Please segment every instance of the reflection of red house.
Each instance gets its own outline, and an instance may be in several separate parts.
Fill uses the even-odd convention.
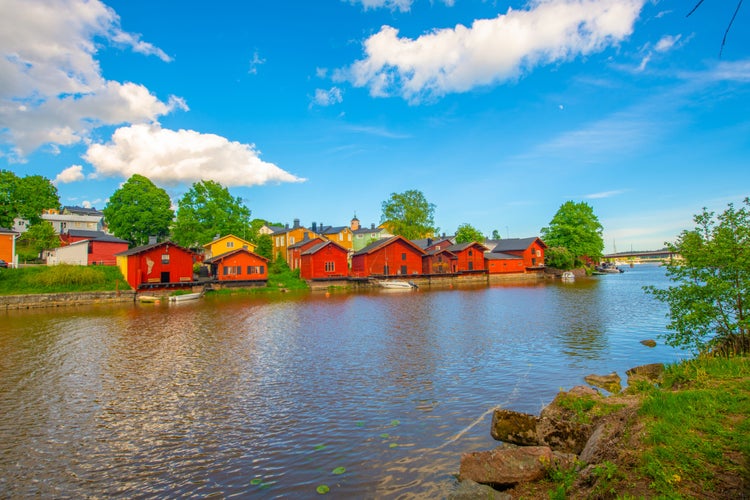
[[[529,238],[519,238],[500,240],[496,242],[493,250],[485,255],[488,272],[492,274],[507,272],[524,272],[528,270],[540,269],[544,267],[544,253],[546,246],[542,240],[537,237],[531,237]]]
[[[127,250],[129,245],[128,241],[117,238],[102,231],[70,230],[66,233],[60,235],[60,237],[64,244],[68,244],[88,240],[88,265],[116,265],[117,261],[115,255]]]
[[[390,238],[376,241],[365,247],[353,255],[351,272],[352,276],[366,277],[371,276],[407,275],[422,274],[422,257],[425,253],[419,246],[400,236],[394,236]]]
[[[267,281],[268,277],[268,259],[258,255],[243,248],[228,252],[206,260],[205,263],[210,265],[212,270],[211,275],[221,281]]]
[[[193,282],[193,264],[196,256],[193,252],[169,241],[133,248],[116,255],[117,264],[130,286],[136,289],[143,285],[176,284]]]
[[[304,251],[301,255],[301,264],[300,271],[302,279],[313,279],[342,278],[348,276],[348,250],[342,246],[332,241],[325,241],[311,247]]]
[[[303,252],[325,241],[323,238],[316,237],[314,238],[308,238],[287,247],[287,263],[292,270],[301,268],[301,257]]]
[[[476,242],[468,242],[468,243],[454,244],[446,249],[456,255],[457,259],[456,266],[458,272],[471,273],[481,273],[485,271],[485,254],[489,249],[483,245]]]
[[[431,275],[432,274],[446,274],[456,272],[457,266],[457,256],[449,250],[436,248],[425,253],[422,257],[422,264],[423,274]]]

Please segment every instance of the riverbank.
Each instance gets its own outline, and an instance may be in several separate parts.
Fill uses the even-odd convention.
[[[550,462],[543,479],[531,482],[521,482],[502,491],[484,490],[488,498],[711,498],[730,499],[750,497],[750,365],[748,357],[725,358],[702,357],[667,366],[657,383],[636,379],[622,392],[608,397],[594,396],[584,390],[561,393],[551,406],[567,408],[569,425],[590,425],[585,448],[568,460]]]

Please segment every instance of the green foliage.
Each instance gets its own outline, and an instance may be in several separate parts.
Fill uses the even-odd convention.
[[[548,226],[541,229],[541,236],[548,247],[564,247],[578,260],[585,256],[596,260],[602,255],[604,244],[602,236],[603,228],[590,205],[584,202],[576,203],[572,201],[567,201],[560,207]]]
[[[213,240],[217,235],[222,236],[233,234],[238,237],[244,238],[252,235],[250,220],[250,210],[242,203],[242,199],[238,197],[232,197],[227,188],[214,181],[204,180],[193,184],[191,188],[181,199],[178,204],[177,214],[172,232],[172,237],[175,242],[186,247],[191,247],[203,245]]]
[[[423,193],[417,190],[408,190],[402,193],[392,193],[387,201],[382,202],[382,209],[381,222],[388,224],[388,228],[393,234],[402,236],[407,239],[420,239],[434,234],[439,230],[434,225],[434,217],[435,205],[428,202]]]
[[[150,236],[155,236],[159,240],[165,239],[169,233],[169,228],[174,215],[171,205],[171,201],[166,191],[156,186],[147,178],[138,174],[134,174],[117,190],[113,193],[103,211],[109,229],[116,237],[129,241],[133,247],[147,244]]]
[[[485,239],[483,234],[477,229],[468,223],[464,223],[459,225],[456,231],[455,237],[456,243],[464,243],[477,242],[482,243]]]
[[[502,238],[498,230],[497,229],[493,229],[491,237],[492,240],[498,240],[502,239]]]
[[[22,260],[33,260],[37,258],[42,251],[56,248],[60,246],[60,240],[51,223],[47,221],[41,221],[32,225],[19,237],[17,250]]]
[[[545,263],[547,267],[564,270],[568,270],[575,267],[575,257],[567,248],[561,247],[548,247],[545,251]]]
[[[62,264],[55,266],[40,266],[24,268],[5,269],[0,272],[0,295],[33,294],[50,293],[96,291],[110,291],[131,289],[116,266],[96,266],[96,267]]]
[[[271,261],[273,256],[273,241],[271,236],[266,234],[262,234],[257,236],[256,241],[256,246],[255,253],[259,255],[268,259]]]
[[[678,252],[683,260],[676,259],[667,264],[667,274],[673,285],[665,289],[646,287],[646,291],[669,306],[668,334],[663,335],[668,345],[692,348],[694,352],[705,352],[713,349],[727,353],[746,353],[750,351],[750,317],[747,312],[750,305],[750,199],[745,198],[742,208],[736,210],[732,204],[719,216],[705,209],[694,217],[696,228],[682,231],[675,244],[667,244],[671,251]]]
[[[38,175],[26,176],[22,178],[17,177],[13,172],[6,170],[0,170],[0,227],[12,228],[14,217],[26,218],[32,225],[41,222],[41,215],[44,209],[60,209],[60,204],[57,189],[48,178]]]

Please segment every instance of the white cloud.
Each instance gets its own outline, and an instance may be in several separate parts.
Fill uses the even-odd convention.
[[[275,182],[302,182],[306,180],[289,173],[273,164],[260,160],[260,153],[253,145],[230,141],[223,137],[212,134],[205,134],[190,130],[176,131],[162,128],[157,124],[138,124],[117,129],[108,144],[92,144],[83,158],[93,165],[100,176],[114,176],[128,178],[134,174],[141,174],[156,182],[172,185],[197,182],[201,180],[213,180],[225,186],[252,186]]]
[[[259,66],[265,64],[266,60],[261,58],[257,50],[253,54],[251,61],[250,59],[250,64],[249,68],[248,73],[253,75],[257,74]]]
[[[665,35],[659,40],[655,46],[655,50],[658,52],[664,52],[668,51],[674,47],[680,39],[681,35],[672,36],[670,35]]]
[[[386,7],[392,10],[398,10],[402,12],[406,12],[410,10],[413,0],[350,0],[350,3],[354,4],[361,3],[365,9],[374,9]]]
[[[82,173],[83,168],[81,165],[72,165],[59,173],[53,181],[53,185],[70,183],[82,180],[86,177]]]
[[[322,89],[316,89],[315,94],[313,98],[313,104],[321,106],[328,106],[340,103],[343,101],[343,97],[342,93],[340,89],[336,87],[332,87],[332,88],[328,90]]]
[[[626,192],[626,190],[611,190],[613,191],[608,191],[596,193],[585,195],[585,199],[601,199],[608,198],[622,194]]]
[[[163,51],[141,40],[139,35],[123,32],[119,27],[119,18],[115,12],[97,0],[3,0],[0,9],[0,129],[6,130],[3,140],[14,146],[14,155],[22,156],[44,144],[69,145],[81,141],[96,126],[131,122],[150,121],[176,107],[185,107],[176,97],[164,104],[141,85],[106,81],[102,76],[99,64],[95,57],[98,48],[94,38],[107,40],[114,44],[130,46],[136,52],[155,55],[166,61],[170,59]]]
[[[531,2],[528,10],[509,10],[495,18],[475,20],[470,27],[459,25],[452,29],[440,29],[413,39],[399,37],[397,29],[386,25],[364,42],[365,58],[337,72],[337,79],[350,81],[357,87],[369,87],[372,96],[399,94],[413,102],[429,95],[439,96],[451,92],[463,92],[479,86],[492,84],[516,78],[537,65],[569,60],[579,55],[586,55],[616,44],[630,35],[645,0],[537,0]]]

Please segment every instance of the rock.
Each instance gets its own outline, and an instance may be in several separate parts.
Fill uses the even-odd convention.
[[[511,495],[498,491],[487,485],[480,484],[471,480],[463,480],[458,485],[454,491],[447,496],[447,500],[473,500],[477,499],[500,500],[512,500]]]
[[[560,392],[552,402],[543,409],[537,423],[537,436],[540,441],[556,451],[578,454],[582,451],[594,428],[590,421],[585,423],[581,421],[581,415],[571,408],[571,400],[578,398],[582,399],[603,398],[596,390],[586,386],[576,386],[568,392]]]
[[[509,448],[501,446],[493,450],[468,453],[462,455],[460,464],[459,481],[470,480],[479,483],[504,488],[511,487],[522,482],[536,481],[545,477],[548,466],[553,463],[554,456],[551,449],[546,446],[532,446]]]
[[[491,427],[491,436],[496,440],[523,446],[538,445],[542,444],[537,437],[537,426],[538,417],[524,413],[517,412],[503,409],[496,409],[494,412]]]
[[[657,344],[655,340],[651,339],[646,339],[648,340],[644,340],[640,341],[640,343],[648,347],[654,348]]]
[[[621,398],[617,402],[624,406],[614,413],[602,417],[599,421],[579,456],[580,461],[587,464],[600,463],[607,461],[615,461],[622,446],[621,441],[625,432],[628,421],[634,417],[639,406],[637,399]]]
[[[585,381],[592,386],[604,389],[613,394],[619,393],[621,390],[621,379],[615,371],[607,375],[599,375],[593,374],[583,377]]]
[[[660,363],[655,363],[653,364],[643,365],[632,368],[626,371],[628,385],[632,385],[633,383],[638,381],[659,382],[661,381],[664,371],[664,365]]]

